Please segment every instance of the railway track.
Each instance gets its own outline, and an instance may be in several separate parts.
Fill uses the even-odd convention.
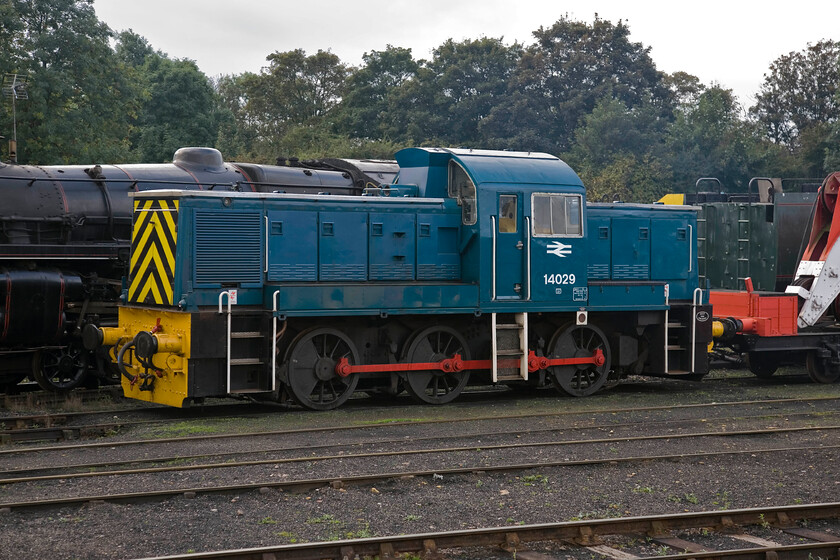
[[[735,438],[786,435],[807,432],[832,432],[840,430],[840,425],[826,425],[779,428],[658,434],[650,436],[631,436],[498,444],[483,444],[455,447],[412,449],[401,449],[393,451],[350,453],[343,452],[327,455],[312,455],[315,449],[347,448],[347,445],[312,445],[247,451],[134,459],[116,462],[104,462],[34,468],[22,468],[0,471],[0,475],[27,475],[0,479],[0,485],[55,480],[195,470],[223,469],[250,466],[357,459],[370,459],[392,456],[407,456],[425,454],[442,454],[479,451],[485,453],[502,450],[509,451],[530,448],[565,447],[601,444],[629,444],[636,445],[653,442],[667,442],[692,438]],[[170,463],[258,454],[284,453],[300,452],[307,453],[296,457],[241,461],[229,459],[224,462],[114,470],[93,470],[142,463]],[[657,455],[637,457],[611,457],[602,460],[596,459],[575,462],[563,461],[555,463],[543,462],[547,466],[557,466],[570,464],[593,464],[631,460],[667,460],[685,457],[690,455]],[[405,438],[366,441],[365,446],[404,446]],[[440,436],[412,438],[412,443],[453,439],[476,438],[476,434],[444,437]],[[734,453],[763,453],[776,451],[778,449],[746,449]],[[60,474],[46,474],[35,476],[33,472],[46,470],[55,471],[61,470]],[[515,435],[521,439],[522,432],[510,432],[506,434],[494,433],[483,436]],[[808,448],[779,448],[778,451],[800,450]],[[548,431],[555,430],[534,430],[525,435]],[[717,454],[712,452],[692,456],[707,456]]]
[[[0,402],[4,408],[11,410],[27,410],[41,408],[76,409],[81,406],[97,403],[108,403],[123,399],[122,388],[116,384],[103,386],[96,389],[78,389],[68,392],[53,392],[27,387],[21,387],[21,391],[14,394],[0,393]]]
[[[46,511],[61,507],[79,507],[87,505],[104,503],[133,504],[164,500],[180,497],[192,499],[202,495],[219,494],[230,495],[256,491],[262,494],[268,494],[273,490],[300,492],[321,488],[343,489],[352,486],[361,486],[393,481],[402,481],[425,478],[433,482],[448,477],[502,473],[517,473],[555,467],[588,467],[657,461],[671,462],[685,460],[714,460],[726,456],[754,457],[760,454],[784,455],[788,453],[799,454],[817,451],[810,446],[783,448],[755,449],[740,451],[685,453],[655,456],[651,455],[584,460],[544,461],[510,464],[481,465],[452,468],[438,468],[430,470],[381,472],[370,474],[325,477],[277,482],[267,480],[255,483],[176,488],[123,493],[40,499],[27,501],[0,503],[0,513],[15,511]],[[840,445],[819,447],[820,452],[835,453],[840,449]],[[58,477],[50,480],[65,480],[71,477]],[[230,469],[242,465],[225,465]],[[275,461],[270,464],[283,464],[283,461]],[[5,480],[4,485],[17,482]],[[36,479],[24,482],[40,482]],[[146,471],[139,474],[150,474]]]
[[[255,412],[246,405],[223,404],[201,409],[188,410],[186,414],[177,414],[171,409],[154,407],[127,410],[111,410],[88,413],[61,413],[20,416],[0,417],[0,441],[0,445],[41,441],[74,440],[100,436],[119,428],[157,424],[169,421],[181,421],[198,417],[205,419],[209,417],[222,418],[257,418],[266,414],[265,407]],[[840,396],[750,400],[738,401],[683,404],[609,409],[605,408],[582,410],[557,410],[499,415],[477,415],[468,419],[473,421],[507,419],[511,420],[577,416],[598,414],[611,415],[635,412],[673,411],[706,408],[721,408],[743,406],[770,406],[801,402],[818,402],[840,401]],[[391,426],[403,424],[418,425],[448,423],[451,419],[429,418],[419,418],[406,422],[387,422]],[[108,420],[103,422],[74,425],[67,422],[93,419],[100,416]],[[319,429],[324,430],[338,430],[359,428],[358,423]],[[166,418],[140,419],[131,419],[132,415],[162,415]],[[276,407],[268,406],[269,411],[276,411]],[[387,407],[380,410],[389,411],[394,407]],[[263,405],[249,405],[253,407],[260,407]],[[377,409],[369,409],[372,414]],[[319,413],[305,412],[310,415]],[[121,417],[115,421],[115,415]]]
[[[132,529],[121,532],[122,552],[99,553],[96,558],[126,558],[189,550],[209,551],[306,540],[355,541],[357,536],[425,533],[438,526],[442,529],[530,526],[535,522],[631,515],[656,511],[748,507],[778,495],[775,484],[786,484],[781,503],[822,501],[806,488],[822,485],[828,499],[838,492],[831,474],[840,444],[837,397],[809,397],[679,405],[657,404],[641,407],[603,406],[556,411],[542,403],[521,412],[519,400],[441,408],[388,406],[367,415],[368,409],[334,414],[286,413],[220,422],[225,433],[204,433],[182,437],[158,437],[169,429],[169,418],[145,422],[112,437],[50,445],[10,445],[0,449],[0,538],[19,551],[36,541],[31,558],[57,551],[37,535],[50,520],[87,543],[98,542],[103,530],[87,527],[113,527],[113,519],[125,519]],[[217,426],[215,414],[187,422],[175,415],[183,426]],[[175,540],[167,528],[176,525],[192,538]],[[379,520],[384,511],[397,512],[397,519]],[[275,556],[296,558],[294,550],[284,549]],[[489,558],[486,551],[456,558]],[[706,481],[707,490],[684,481]],[[449,513],[433,515],[428,508],[440,508]],[[515,558],[529,558],[519,545]],[[260,431],[241,430],[260,425]]]
[[[325,542],[309,543],[151,558],[145,560],[219,560],[288,559],[301,560],[346,559],[366,557],[393,558],[400,554],[421,554],[428,558],[515,558],[519,560],[540,560],[565,559],[585,551],[606,558],[629,560],[641,557],[602,542],[609,537],[636,537],[649,540],[662,546],[655,558],[669,560],[720,558],[731,560],[796,560],[804,558],[837,559],[840,548],[840,536],[800,527],[797,522],[840,518],[840,503],[826,503],[796,506],[753,508],[724,511],[650,516],[486,528],[458,531],[449,531]],[[697,529],[716,533],[741,544],[742,548],[716,549],[692,540],[686,532]],[[770,528],[808,542],[802,544],[786,545],[748,534],[750,528],[766,531]],[[540,552],[548,546],[549,552]]]
[[[56,475],[45,475],[43,479],[100,476],[126,473],[130,471],[101,471],[96,469],[110,468],[148,463],[167,463],[239,457],[258,454],[267,455],[274,453],[303,452],[313,452],[317,449],[354,448],[365,446],[405,445],[405,438],[391,438],[336,445],[316,445],[272,447],[246,451],[215,452],[200,454],[180,454],[167,456],[153,456],[115,461],[55,464],[44,467],[29,463],[25,466],[0,471],[0,476],[14,476],[22,473],[32,478],[35,472],[61,471]],[[485,451],[494,449],[550,446],[623,443],[707,437],[728,437],[791,434],[797,432],[817,430],[837,430],[840,426],[823,425],[818,427],[811,426],[730,431],[723,433],[718,432],[682,433],[671,432],[665,435],[611,437],[503,445],[485,444],[478,446]],[[490,437],[509,436],[522,437],[523,432],[519,430],[511,430],[442,436],[412,437],[412,443],[466,439],[486,439]],[[222,464],[204,464],[181,467],[180,470],[237,466],[252,464],[318,460],[324,457],[307,455],[299,459],[268,459],[263,461],[235,462],[228,460]],[[786,420],[797,417],[836,416],[839,412],[784,414]],[[768,419],[768,415],[730,417],[716,420],[726,422],[742,421],[754,419]],[[20,450],[37,453],[48,451],[67,452],[67,447]],[[640,422],[610,425],[611,430],[638,427]],[[121,445],[150,445],[159,442],[152,440],[120,442]],[[558,432],[553,428],[530,429],[525,435]],[[179,469],[175,467],[150,467],[146,472],[162,472]],[[643,422],[648,427],[666,424],[673,426],[673,421]],[[438,452],[476,449],[474,445],[468,447],[437,449]],[[591,427],[575,427],[564,430],[570,432],[576,432],[595,429]],[[0,484],[19,482],[23,479],[11,478],[4,480],[0,479]],[[241,434],[237,437],[257,437],[267,435],[263,433]],[[173,440],[187,442],[205,438],[187,437]],[[339,457],[343,459],[361,455],[342,453]],[[708,424],[709,419],[704,418],[695,422]],[[409,455],[411,451],[403,450],[397,453]],[[420,450],[413,453],[426,453],[430,450]],[[73,471],[85,471],[77,475]],[[144,471],[135,469],[134,474]]]
[[[697,431],[676,430],[674,422],[632,423],[610,426],[610,432],[620,431],[617,435],[571,439],[531,440],[532,436],[555,436],[557,428],[539,428],[498,432],[416,435],[408,442],[404,435],[388,439],[364,440],[354,444],[344,442],[320,445],[285,446],[281,448],[195,454],[184,453],[168,457],[147,457],[119,461],[55,465],[40,468],[27,461],[26,466],[4,472],[8,478],[0,479],[0,486],[8,496],[13,486],[31,484],[37,489],[48,483],[59,483],[58,487],[34,492],[49,494],[50,498],[0,503],[1,509],[40,509],[103,502],[129,503],[203,494],[221,494],[275,489],[301,491],[313,488],[374,484],[394,479],[429,478],[474,474],[522,472],[539,468],[589,467],[657,461],[711,461],[723,457],[770,455],[782,456],[809,452],[831,453],[840,448],[836,435],[840,425],[809,425],[737,430],[732,418],[721,421],[722,429]],[[120,484],[120,488],[146,488],[143,492],[117,492],[112,495],[91,494],[62,498],[52,497],[66,492],[68,481],[107,477],[113,486],[117,476],[133,479]],[[202,474],[200,486],[176,486],[163,489],[154,476],[166,473],[186,474],[197,471],[221,471],[210,478],[224,483],[205,482]],[[620,432],[636,433],[644,423],[646,429],[659,428],[661,433],[632,436]],[[270,478],[280,465],[291,479],[278,482]],[[467,445],[440,447],[435,443],[455,439],[467,439]],[[432,463],[437,466],[411,469],[401,466],[422,460],[424,465]],[[705,451],[686,453],[684,449],[688,440],[699,442],[691,445]],[[260,481],[236,485],[226,482],[237,477]],[[331,474],[319,478],[300,476],[310,470]],[[163,466],[113,469],[145,462]],[[788,445],[788,436],[798,437],[801,445]],[[260,453],[265,458],[246,460],[241,457]],[[703,427],[710,423],[704,418],[693,422]],[[757,437],[765,444],[768,437],[772,438],[769,445],[756,445]],[[790,422],[791,414],[785,413],[778,417]],[[35,474],[37,470],[58,472],[54,474]],[[602,431],[601,427],[588,426],[588,430]],[[66,453],[70,447],[53,449]],[[329,453],[315,454],[320,447]],[[520,459],[539,456],[537,461]],[[353,447],[369,449],[350,452]],[[768,421],[765,413],[758,418]],[[122,442],[137,444],[150,442]]]

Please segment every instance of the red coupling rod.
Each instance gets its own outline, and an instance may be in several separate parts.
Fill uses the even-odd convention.
[[[342,358],[335,366],[335,373],[341,377],[346,377],[354,373],[383,373],[436,370],[449,373],[467,370],[488,370],[492,368],[492,360],[463,360],[460,354],[456,354],[452,357],[436,362],[351,365],[346,357]],[[593,365],[597,367],[603,366],[606,360],[602,349],[596,349],[591,356],[575,358],[559,358],[537,357],[534,351],[530,351],[528,357],[528,369],[530,373],[553,366],[576,365]],[[504,367],[517,367],[519,359],[506,359],[504,364],[499,363]]]

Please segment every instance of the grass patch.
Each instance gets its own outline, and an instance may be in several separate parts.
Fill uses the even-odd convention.
[[[209,424],[208,421],[183,421],[163,426],[155,431],[151,437],[164,438],[209,435],[229,432],[230,419],[221,419]]]
[[[306,524],[317,524],[340,525],[344,525],[341,521],[336,519],[333,515],[329,514],[324,514],[318,517],[307,519]]]
[[[278,532],[274,532],[276,536],[286,540],[289,544],[294,544],[302,541],[298,536],[291,532],[287,531],[282,531]]]

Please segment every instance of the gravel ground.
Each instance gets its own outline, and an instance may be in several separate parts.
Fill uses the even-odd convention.
[[[677,460],[534,468],[527,471],[397,479],[371,485],[336,489],[327,487],[300,493],[276,490],[172,499],[154,503],[123,505],[109,503],[57,509],[45,514],[20,511],[0,513],[0,558],[115,559],[381,535],[661,513],[673,513],[840,500],[836,450],[819,447],[840,444],[840,430],[753,437],[668,439],[657,442],[614,441],[605,443],[482,452],[486,464],[621,457],[655,453],[691,453],[725,448],[733,450],[791,446],[808,447],[806,451],[763,453]],[[351,440],[359,445],[345,447],[343,452],[447,446],[485,446],[531,438],[536,441],[610,437],[619,439],[647,433],[681,433],[771,426],[834,425],[836,402],[827,401],[791,406],[773,404],[741,410],[749,420],[732,421],[742,407],[679,409],[610,414],[603,410],[760,398],[840,396],[840,386],[818,386],[791,379],[765,384],[751,378],[736,382],[676,383],[667,381],[633,382],[586,400],[558,399],[544,394],[513,398],[475,397],[458,406],[428,407],[411,405],[406,401],[364,409],[360,404],[324,414],[282,411],[257,418],[186,418],[178,423],[136,428],[107,437],[101,443],[191,435],[369,423],[370,430],[202,441],[190,445],[157,443],[151,448],[113,447],[46,452],[38,456],[0,455],[0,469],[38,468],[85,461],[183,456],[196,453],[253,450],[258,448],[326,445]],[[462,452],[439,456],[411,455],[367,460],[347,458],[329,462],[304,462],[138,476],[97,477],[0,486],[0,502],[196,486],[308,478],[388,470],[439,469],[474,463],[474,453]],[[575,415],[457,424],[446,419],[531,412],[535,414],[558,409]],[[539,435],[473,435],[482,430],[515,431],[522,421],[549,430]],[[391,426],[394,421],[437,419],[445,422],[418,426]],[[462,435],[455,440],[421,441],[418,435]],[[655,556],[657,545],[640,541],[635,544]],[[304,455],[299,450],[272,453],[275,458]],[[385,438],[402,438],[401,443],[380,443]],[[789,412],[789,416],[770,416],[779,411]]]

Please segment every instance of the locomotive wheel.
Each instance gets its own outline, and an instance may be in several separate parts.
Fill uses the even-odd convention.
[[[403,361],[409,363],[436,362],[453,357],[458,353],[463,360],[470,360],[470,353],[466,340],[454,329],[442,326],[437,326],[424,329],[414,335],[403,357]],[[444,404],[452,401],[461,393],[469,378],[469,371],[453,372],[445,372],[437,370],[410,371],[405,374],[407,391],[415,399],[421,402],[431,404]]]
[[[344,333],[336,329],[320,327],[302,331],[291,343],[286,359],[288,366],[288,387],[295,400],[308,409],[327,410],[336,408],[345,402],[354,392],[358,383],[358,376],[352,374],[343,378],[336,374],[335,367],[339,360],[346,357],[351,364],[358,364],[358,353],[354,344]]]
[[[747,364],[749,369],[757,378],[768,379],[778,370],[778,360],[773,354],[765,352],[751,352],[747,354]]]
[[[806,357],[806,368],[811,379],[818,383],[833,383],[840,379],[840,366],[832,364],[829,359],[820,357],[815,351],[809,351]]]
[[[548,369],[552,375],[552,381],[558,389],[572,396],[581,397],[591,395],[600,389],[606,382],[609,376],[611,364],[609,344],[603,332],[593,325],[571,325],[557,330],[549,343],[547,355],[552,358],[571,358],[590,357],[598,348],[604,353],[605,361],[603,365],[585,364],[558,366],[553,366]]]
[[[64,392],[74,389],[85,380],[87,371],[89,353],[85,350],[74,345],[70,345],[62,348],[52,349],[43,349],[33,353],[32,370],[33,376],[41,388],[47,391],[58,392]]]

